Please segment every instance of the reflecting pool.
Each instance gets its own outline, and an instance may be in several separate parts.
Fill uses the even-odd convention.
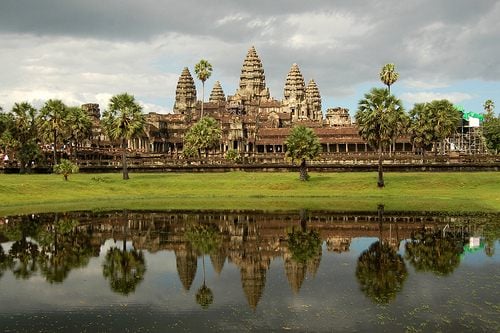
[[[0,326],[3,332],[112,332],[218,331],[405,332],[500,332],[500,215],[469,216],[465,215],[438,216],[427,213],[385,213],[382,206],[372,212],[347,213],[299,211],[267,214],[263,212],[188,212],[159,211],[81,212],[0,217]]]

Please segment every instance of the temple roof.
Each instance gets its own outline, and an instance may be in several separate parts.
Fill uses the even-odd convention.
[[[221,102],[225,102],[226,100],[222,87],[219,81],[216,81],[210,95],[209,102],[214,103]]]
[[[297,64],[295,62],[291,68],[287,76],[284,89],[284,96],[285,100],[293,100],[291,99],[299,100],[303,100],[305,96],[305,84],[304,79]]]

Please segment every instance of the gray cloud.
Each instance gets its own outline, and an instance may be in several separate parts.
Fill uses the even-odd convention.
[[[268,84],[274,97],[282,98],[283,83],[292,63],[298,63],[306,80],[314,77],[324,98],[345,97],[356,85],[378,80],[378,72],[384,63],[395,62],[402,78],[412,82],[451,82],[455,80],[480,80],[498,82],[500,78],[499,56],[500,52],[500,4],[494,0],[472,1],[465,0],[423,1],[290,1],[286,0],[220,1],[102,0],[3,0],[0,4],[0,41],[5,55],[0,55],[8,81],[0,85],[4,92],[35,89],[34,84],[27,85],[23,77],[15,74],[30,69],[44,75],[44,88],[50,90],[60,87],[62,76],[72,75],[72,89],[87,89],[79,94],[113,93],[110,84],[121,86],[128,82],[145,99],[154,99],[155,93],[162,90],[163,98],[172,99],[176,82],[165,82],[165,87],[141,88],[145,79],[140,74],[156,77],[147,81],[158,84],[163,77],[177,78],[183,66],[191,66],[201,58],[206,58],[214,64],[213,80],[220,80],[226,93],[232,94],[238,83],[240,68],[249,46],[255,45],[264,65]],[[85,73],[94,73],[91,84]]]

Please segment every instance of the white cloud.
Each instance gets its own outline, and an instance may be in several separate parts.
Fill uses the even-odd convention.
[[[402,80],[401,82],[403,86],[409,88],[413,89],[424,90],[449,87],[450,83],[447,81],[442,81],[435,79],[423,80],[413,79],[409,78],[411,79]]]
[[[408,92],[401,94],[400,98],[405,101],[411,104],[429,102],[435,100],[439,100],[446,99],[453,103],[459,103],[473,98],[473,96],[469,94],[460,92],[451,92],[447,93],[433,92],[419,92],[415,93]]]

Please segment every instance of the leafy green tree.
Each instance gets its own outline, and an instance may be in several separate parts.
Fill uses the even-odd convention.
[[[489,150],[497,154],[500,149],[500,116],[497,118],[494,111],[495,107],[493,100],[487,100],[484,104],[485,115],[483,125],[483,135],[486,141],[487,146]]]
[[[39,160],[41,153],[38,143],[37,114],[37,110],[30,104],[26,102],[21,103],[15,103],[12,109],[12,113],[14,117],[15,127],[13,131],[13,135],[19,144],[17,157],[18,157],[20,164],[20,173],[31,172],[32,162]]]
[[[144,131],[145,121],[145,117],[142,111],[142,107],[136,102],[134,97],[126,93],[116,95],[111,98],[107,110],[103,113],[102,122],[103,127],[108,136],[112,140],[121,140],[122,156],[123,179],[128,181],[129,177],[127,166],[126,152],[127,146],[127,141],[140,135]]]
[[[189,129],[185,136],[184,141],[184,148],[187,152],[191,151],[191,155],[194,151],[198,151],[198,157],[201,157],[201,151],[204,150],[205,152],[205,157],[208,157],[208,153],[209,149],[213,148],[219,144],[221,136],[221,130],[219,125],[215,119],[210,117],[206,117],[201,119]]]
[[[285,142],[286,148],[286,156],[292,160],[299,160],[300,162],[299,170],[300,174],[300,180],[305,181],[309,179],[307,168],[306,161],[315,159],[321,153],[321,145],[317,136],[313,130],[302,125],[298,125],[293,128],[290,133]]]
[[[38,120],[38,128],[43,136],[48,140],[52,140],[53,148],[53,164],[58,164],[57,151],[57,147],[58,143],[62,142],[63,136],[67,128],[67,106],[60,100],[55,100],[49,99],[41,109]]]
[[[68,107],[68,113],[67,120],[69,132],[70,147],[71,147],[73,154],[74,160],[77,161],[78,151],[78,146],[83,144],[83,140],[90,138],[92,131],[92,122],[87,112],[80,107]]]
[[[201,114],[201,118],[203,118],[204,112],[204,87],[205,81],[209,79],[211,75],[212,71],[212,66],[207,60],[201,59],[195,66],[195,72],[197,76],[197,77],[202,83],[202,95]]]
[[[64,178],[65,181],[67,181],[70,174],[78,173],[79,169],[77,165],[74,163],[66,159],[61,159],[60,163],[55,165],[54,168],[54,172],[57,174],[62,174]]]
[[[416,103],[410,113],[410,120],[409,131],[412,143],[415,148],[419,148],[422,152],[422,157],[424,157],[426,150],[435,140],[433,120],[430,114],[430,111],[426,104],[427,103]]]
[[[383,155],[393,141],[405,132],[405,128],[404,124],[408,123],[406,114],[401,101],[389,93],[388,89],[373,88],[369,93],[365,94],[364,99],[360,100],[358,104],[358,109],[355,117],[360,136],[367,141],[372,148],[377,151],[379,155],[378,164],[378,187],[384,187],[383,168]]]
[[[388,87],[388,91],[390,95],[390,86],[395,83],[398,79],[400,74],[395,71],[395,65],[391,63],[388,63],[383,66],[380,73],[379,72],[380,80]]]
[[[14,151],[18,147],[19,143],[13,136],[13,132],[15,129],[15,125],[14,118],[12,113],[6,113],[0,112],[0,146],[2,149],[3,153],[7,155]]]
[[[435,135],[436,141],[441,142],[441,153],[445,154],[446,151],[445,146],[445,139],[448,138],[455,133],[459,125],[461,116],[460,112],[456,109],[450,101],[446,100],[434,100],[427,105],[430,109],[430,114],[433,115],[434,123]]]
[[[487,146],[490,150],[496,154],[500,151],[500,118],[494,118],[484,122],[483,125],[483,135],[485,138]]]

